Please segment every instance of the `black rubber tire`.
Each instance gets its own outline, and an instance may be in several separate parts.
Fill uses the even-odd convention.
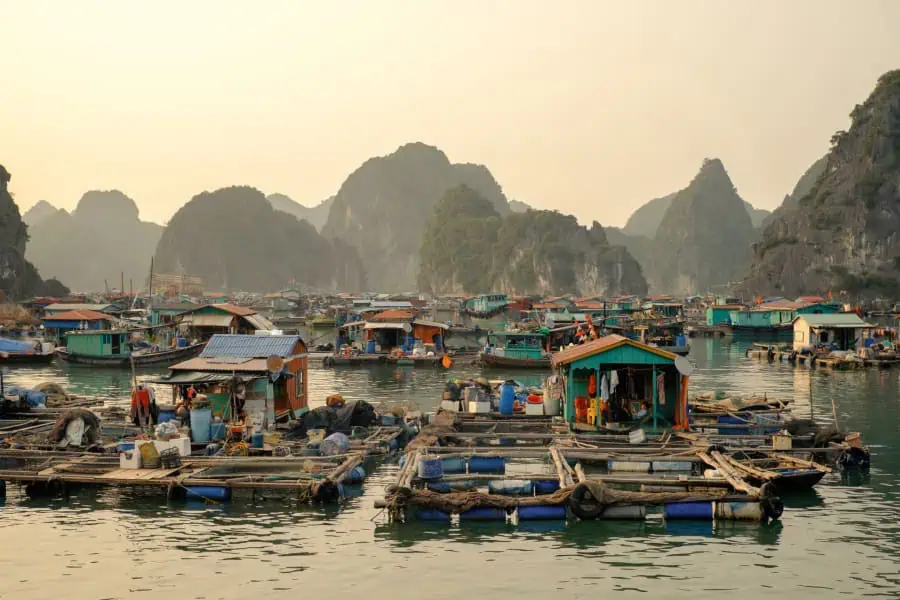
[[[587,485],[579,484],[572,493],[568,500],[568,506],[570,511],[577,517],[582,520],[596,520],[605,510],[605,506],[594,502]],[[590,497],[591,501],[586,500]]]
[[[777,520],[782,516],[784,509],[784,505],[780,498],[776,494],[774,484],[769,482],[764,484],[760,489],[760,501],[765,515],[768,519]]]

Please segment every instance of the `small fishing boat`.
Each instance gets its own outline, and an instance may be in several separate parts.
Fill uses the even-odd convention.
[[[488,339],[488,346],[480,353],[480,359],[483,366],[494,368],[550,369],[551,363],[550,353],[545,352],[544,347],[547,336],[539,332],[501,332],[489,334]]]
[[[55,354],[55,346],[49,342],[43,342],[36,340],[15,340],[8,338],[0,337],[0,364],[47,364],[53,361]]]
[[[730,466],[734,467],[743,477],[754,485],[761,486],[767,483],[772,483],[778,492],[791,491],[800,491],[810,489],[822,480],[824,476],[833,471],[829,467],[781,453],[775,453],[768,451],[748,452],[744,451],[732,454],[726,458]]]
[[[160,350],[142,350],[134,351],[129,340],[130,334],[127,330],[115,330],[105,331],[99,330],[87,332],[74,332],[67,335],[67,346],[56,349],[56,355],[62,360],[68,363],[117,368],[127,368],[133,364],[136,368],[145,367],[170,365],[199,355],[205,346],[205,342],[186,345],[172,349]]]

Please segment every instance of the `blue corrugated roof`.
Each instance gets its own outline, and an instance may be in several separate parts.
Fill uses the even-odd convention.
[[[243,335],[217,334],[210,339],[200,356],[206,358],[226,357],[241,358],[266,358],[273,355],[284,357],[290,356],[296,343],[301,340],[300,336],[294,335]]]

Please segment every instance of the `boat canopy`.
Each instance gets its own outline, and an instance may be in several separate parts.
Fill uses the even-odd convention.
[[[232,374],[219,372],[215,373],[196,371],[175,372],[169,376],[149,380],[150,383],[175,385],[189,385],[219,383],[223,383],[230,382],[234,377]],[[239,379],[246,381],[263,378],[260,376],[252,376],[240,375]]]

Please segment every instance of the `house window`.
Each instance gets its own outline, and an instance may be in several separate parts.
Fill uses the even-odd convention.
[[[826,331],[822,331],[819,335],[819,337],[820,343],[824,344],[829,343],[829,333]]]
[[[798,342],[805,342],[805,333],[802,331],[795,331],[795,341]]]

